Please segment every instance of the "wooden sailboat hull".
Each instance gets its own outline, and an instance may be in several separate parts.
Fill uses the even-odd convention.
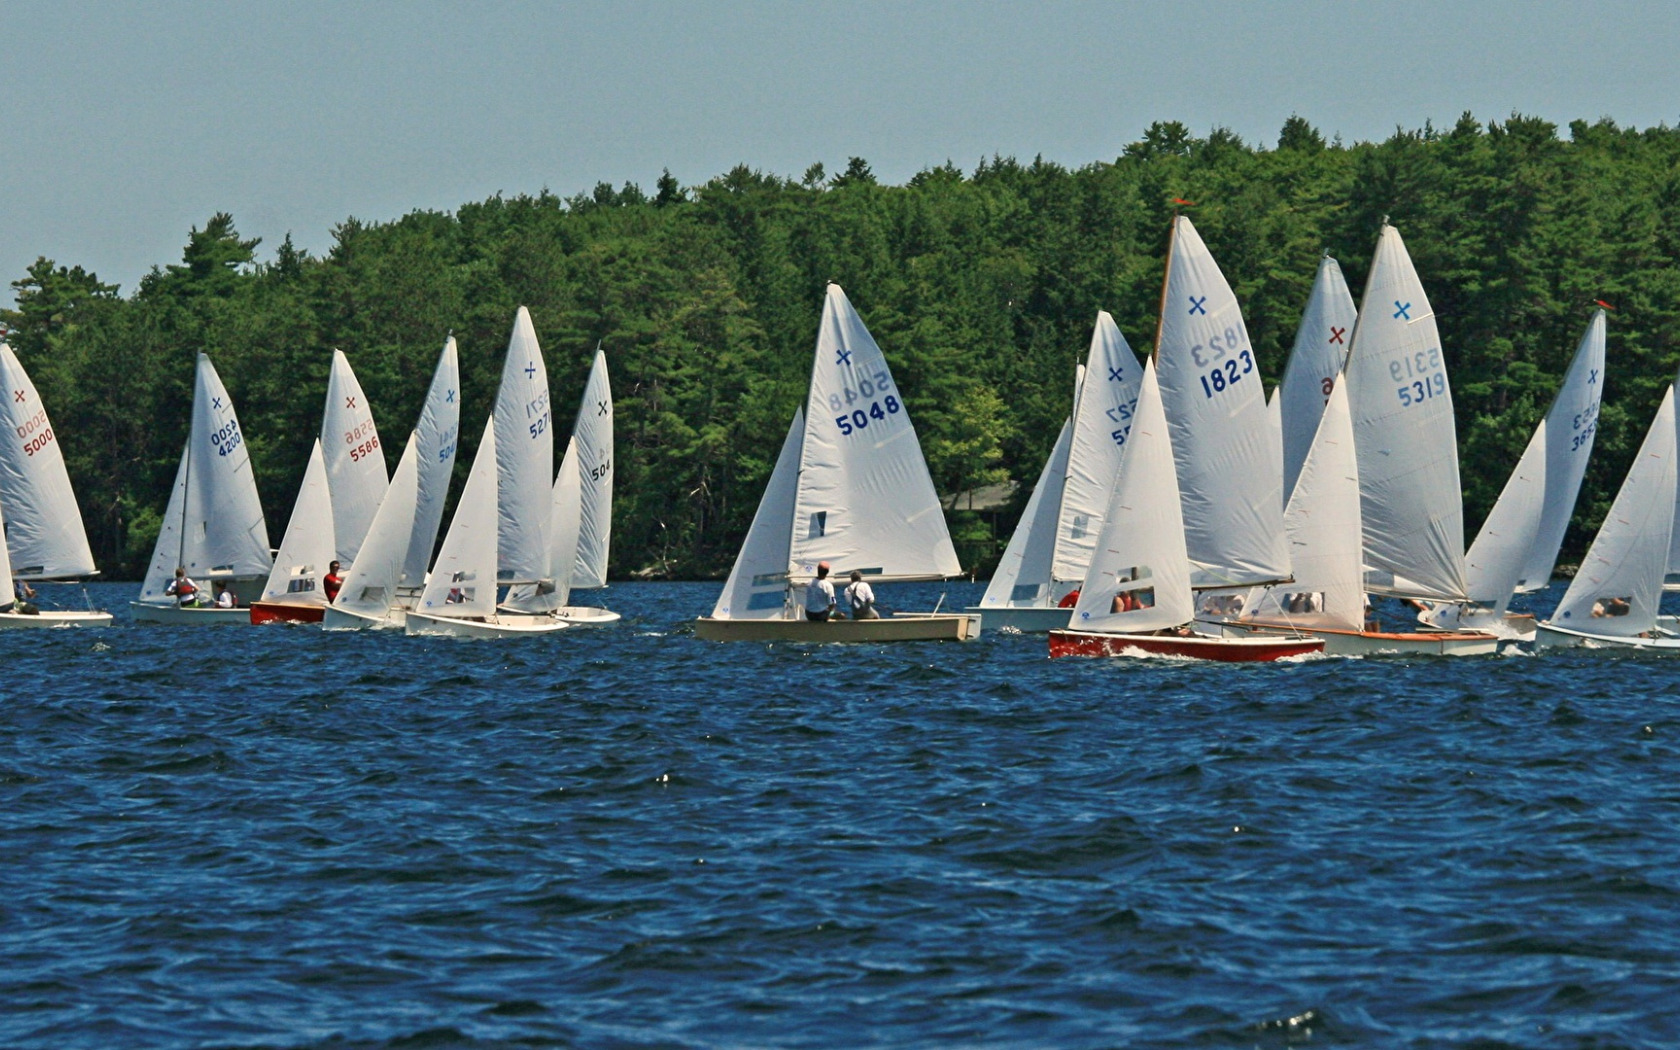
[[[251,624],[256,625],[278,622],[295,623],[321,623],[326,607],[318,604],[293,604],[277,602],[259,602],[252,603],[249,611]]]
[[[1607,648],[1619,648],[1637,650],[1680,652],[1680,638],[1667,637],[1651,638],[1627,637],[1600,635],[1555,626],[1549,623],[1539,623],[1534,641],[1537,648],[1572,647]]]
[[[695,637],[711,641],[778,641],[824,643],[837,642],[865,643],[909,641],[967,641],[978,635],[978,619],[964,614],[896,614],[891,617],[873,620],[838,620],[823,622],[784,619],[760,620],[700,618],[695,621]]]
[[[1053,607],[1001,607],[968,607],[963,611],[978,618],[981,630],[995,631],[1009,629],[1023,633],[1045,633],[1049,631],[1068,627],[1071,621],[1072,609]]]
[[[35,614],[25,614],[13,612],[0,613],[0,629],[19,628],[109,627],[114,619],[110,613],[94,611],[60,610],[43,610]]]
[[[176,625],[251,625],[250,608],[219,608],[212,606],[183,607],[172,604],[158,604],[131,600],[129,604],[131,619],[137,622],[145,622]]]
[[[1229,637],[1261,637],[1305,633],[1323,640],[1325,654],[1336,656],[1419,655],[1461,656],[1494,654],[1499,650],[1500,638],[1490,633],[1463,631],[1384,632],[1374,631],[1359,632],[1321,628],[1298,629],[1281,625],[1221,622],[1217,625]]]
[[[540,635],[564,630],[571,625],[549,616],[516,617],[501,615],[494,619],[468,620],[409,611],[403,628],[406,635],[484,639]]]
[[[1265,636],[1249,638],[1110,633],[1070,630],[1052,630],[1049,635],[1049,655],[1053,658],[1076,656],[1099,657],[1132,656],[1166,656],[1228,662],[1264,662],[1323,651],[1326,643],[1320,638]]]

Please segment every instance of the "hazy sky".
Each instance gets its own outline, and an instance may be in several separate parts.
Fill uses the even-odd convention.
[[[1513,2],[1027,3],[459,3],[4,3],[0,18],[0,273],[10,283],[38,255],[90,267],[128,292],[148,267],[177,260],[189,228],[226,209],[246,236],[261,236],[266,259],[289,230],[299,245],[320,253],[342,218],[388,219],[418,207],[446,209],[499,192],[580,192],[603,180],[651,186],[664,167],[689,185],[742,163],[795,177],[819,159],[834,173],[859,154],[888,182],[950,159],[967,170],[992,153],[1078,164],[1113,158],[1154,119],[1181,119],[1200,134],[1219,124],[1269,146],[1291,112],[1349,140],[1386,138],[1397,125],[1450,124],[1466,109],[1486,121],[1519,111],[1559,122],[1608,116],[1625,125],[1680,124],[1680,2]]]

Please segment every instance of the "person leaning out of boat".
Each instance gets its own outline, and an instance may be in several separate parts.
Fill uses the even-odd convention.
[[[816,577],[807,585],[805,596],[805,610],[807,620],[813,622],[827,622],[831,618],[836,606],[835,590],[828,578],[831,566],[825,561],[818,564]]]
[[[39,609],[33,600],[37,596],[37,592],[26,582],[20,579],[14,579],[14,600],[8,607],[1,611],[24,615],[39,615]]]
[[[881,618],[874,607],[875,597],[869,584],[865,583],[859,571],[853,570],[849,575],[850,582],[844,592],[851,618],[855,620],[871,620]]]
[[[340,573],[341,563],[337,560],[332,560],[329,565],[329,572],[322,578],[323,592],[329,604],[335,600],[343,584],[343,579]]]
[[[174,578],[167,586],[165,590],[166,594],[175,597],[178,606],[189,607],[197,604],[198,596],[198,589],[196,585],[186,574],[184,567],[176,567]]]

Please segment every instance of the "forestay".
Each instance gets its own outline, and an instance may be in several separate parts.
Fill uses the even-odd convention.
[[[419,431],[411,432],[402,456],[371,522],[356,561],[348,571],[333,606],[338,609],[378,620],[386,619],[395,603],[396,593],[413,529],[420,478],[421,441]]]
[[[1132,424],[1142,369],[1109,312],[1099,310],[1086,364],[1084,381],[1079,384],[1072,421],[1071,443],[1057,524],[1051,578],[1056,581],[1078,581],[1084,578]]]
[[[451,334],[440,354],[418,423],[411,439],[416,451],[417,485],[411,529],[402,565],[401,586],[413,588],[422,586],[434,550],[452,476],[458,442],[460,401],[459,368],[456,341]]]
[[[1466,600],[1460,476],[1450,387],[1435,318],[1399,233],[1385,223],[1373,259],[1346,368],[1360,477],[1367,590],[1419,598],[1455,601]]]
[[[781,619],[789,581],[788,571],[801,446],[805,425],[804,411],[797,408],[747,535],[711,616],[717,619]]]
[[[5,437],[0,442],[0,502],[4,503],[7,517],[5,539],[14,575],[28,579],[67,578],[95,574],[96,569],[58,438],[34,385],[11,348],[0,341],[0,424],[5,426]],[[3,594],[10,596],[10,585]]]
[[[495,612],[497,598],[498,514],[498,442],[496,436],[496,418],[493,414],[487,424],[453,519],[420,600],[419,608],[428,614],[458,618],[489,617]],[[546,519],[548,507],[541,508]]]
[[[1338,262],[1327,254],[1321,260],[1283,376],[1275,395],[1281,415],[1284,474],[1283,498],[1287,502],[1318,430],[1320,419],[1337,376],[1341,374],[1357,316],[1356,307]]]
[[[371,408],[343,351],[334,349],[322,422],[321,443],[331,495],[331,510],[338,560],[352,565],[387,485],[386,467]]]
[[[814,576],[818,562],[828,560],[839,577],[854,570],[874,579],[926,579],[958,575],[960,568],[938,499],[905,404],[881,352],[838,285],[828,285],[813,367],[796,500],[790,570],[799,576]]]
[[[551,487],[554,474],[553,439],[548,383],[545,365],[528,309],[519,307],[502,372],[494,414],[498,430],[497,453],[498,502],[497,576],[503,583],[547,581],[551,579]]]
[[[1101,631],[1144,632],[1185,624],[1193,618],[1193,601],[1181,501],[1179,497],[1173,443],[1153,362],[1145,365],[1129,444],[1071,623],[1075,628]]]
[[[1161,393],[1172,434],[1189,556],[1196,567],[1195,584],[1208,587],[1262,583],[1288,578],[1290,569],[1282,521],[1282,469],[1275,429],[1269,419],[1259,368],[1236,297],[1189,219],[1180,215],[1175,221],[1163,296],[1156,358]]]
[[[553,553],[552,565],[566,567],[556,575],[551,588],[533,584],[523,584],[513,588],[502,603],[504,607],[531,613],[549,613],[569,605],[573,582],[573,567],[577,563],[582,513],[582,492],[579,445],[575,436],[569,440],[553,485],[551,500]]]
[[[1066,476],[1072,430],[1071,418],[1064,425],[1036,484],[1018,524],[994,573],[981,602],[982,608],[1041,607],[1051,605],[1056,596],[1052,592],[1051,565],[1057,530],[1059,499]]]
[[[1332,380],[1332,390],[1298,475],[1284,517],[1294,578],[1292,582],[1254,591],[1241,615],[1242,620],[1357,631],[1364,627],[1364,597],[1361,555],[1361,523],[1357,461],[1346,383]]]
[[[336,552],[333,512],[328,473],[321,443],[318,439],[313,445],[287,528],[262,595],[262,601],[306,605],[327,605],[322,581]]]
[[[1548,585],[1594,444],[1605,364],[1605,314],[1597,311],[1576,350],[1559,393],[1539,425],[1465,558],[1470,599],[1502,616],[1514,592],[1536,591]]]
[[[605,354],[597,349],[583,396],[573,436],[577,446],[577,465],[581,489],[580,520],[575,565],[571,573],[571,587],[578,589],[592,589],[606,586],[612,517],[614,432],[613,427],[613,405]],[[555,573],[560,575],[563,567],[556,562]]]
[[[1577,631],[1616,637],[1634,637],[1654,629],[1673,527],[1676,492],[1676,447],[1674,389],[1671,385],[1613,504],[1578,571],[1550,621]]]

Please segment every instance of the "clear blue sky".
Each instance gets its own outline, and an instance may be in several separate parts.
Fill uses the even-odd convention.
[[[1467,109],[1486,121],[1519,111],[1559,122],[1610,116],[1623,125],[1680,124],[1680,2],[1450,2],[1058,3],[496,3],[5,3],[0,10],[0,275],[12,282],[38,254],[90,267],[128,292],[148,267],[177,260],[189,228],[220,209],[232,212],[243,235],[261,236],[266,259],[289,230],[299,245],[320,253],[342,218],[389,219],[415,208],[446,209],[499,192],[584,191],[600,180],[651,185],[665,166],[685,185],[703,181],[739,163],[797,177],[815,160],[836,171],[857,154],[890,182],[949,159],[967,170],[992,153],[1078,164],[1113,158],[1154,119],[1181,119],[1200,134],[1219,124],[1269,146],[1291,112],[1346,140],[1383,139],[1398,125],[1449,124]]]

